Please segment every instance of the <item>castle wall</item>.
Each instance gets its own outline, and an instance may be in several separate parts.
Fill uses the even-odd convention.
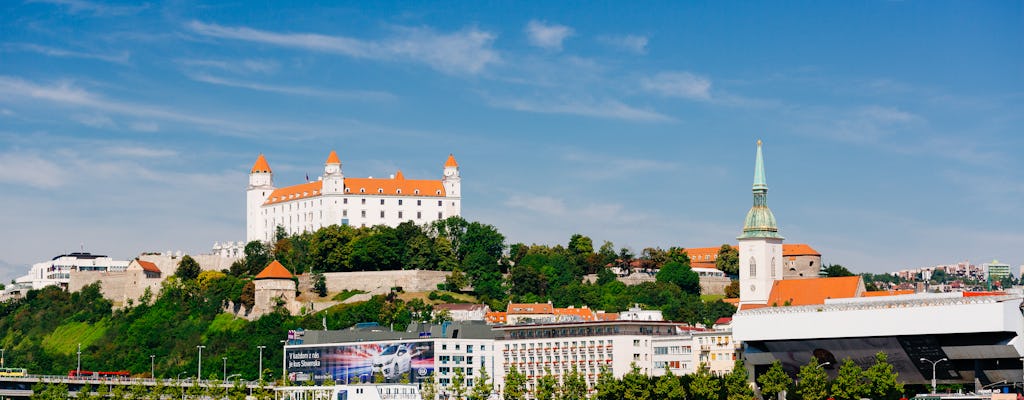
[[[444,282],[449,272],[445,271],[410,270],[399,270],[395,271],[371,271],[324,273],[329,293],[334,293],[345,290],[359,290],[373,294],[386,294],[393,287],[400,286],[407,292],[417,292],[437,290],[437,285]],[[308,274],[303,276],[308,280]]]

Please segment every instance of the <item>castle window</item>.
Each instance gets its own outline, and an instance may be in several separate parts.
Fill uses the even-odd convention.
[[[401,194],[402,192],[402,190],[401,189],[397,189],[396,192],[397,194]]]
[[[362,199],[361,200],[361,204],[365,205],[366,203],[366,199],[364,198]]]
[[[383,193],[383,189],[382,188],[378,188],[378,193],[381,194]]]
[[[346,217],[347,217],[347,210],[343,210],[343,215],[341,216]]]
[[[366,211],[364,210],[361,211],[361,216],[362,218],[366,218]]]
[[[385,200],[384,199],[380,199],[380,205],[384,205],[385,204]]]
[[[399,219],[403,218],[403,212],[401,211],[398,212],[398,217]]]
[[[752,278],[756,277],[756,261],[754,257],[749,258],[749,276]]]
[[[380,218],[384,218],[385,216],[385,211],[380,211]]]
[[[419,195],[420,193],[419,189],[415,189],[414,192],[414,194]]]
[[[403,204],[403,200],[401,199],[398,200],[398,205],[402,205]]]
[[[350,188],[345,188],[345,192],[348,193],[352,192],[351,191]]]
[[[421,200],[417,200],[417,204],[415,205],[420,206],[422,205]]]
[[[346,198],[343,199],[343,204],[348,204],[348,199]]]
[[[416,217],[417,219],[421,219],[422,218],[421,213],[422,212],[417,212]]]
[[[365,193],[365,191],[366,193],[365,188],[360,188],[360,193]]]
[[[436,193],[436,195],[441,195],[441,191],[439,190],[437,190]]]
[[[442,200],[441,202],[439,199],[438,204],[439,207],[442,206]]]
[[[776,261],[775,257],[773,257],[771,263],[771,277],[774,278],[776,277]]]
[[[436,218],[441,219],[442,219],[442,213],[440,212],[438,212],[438,217]]]

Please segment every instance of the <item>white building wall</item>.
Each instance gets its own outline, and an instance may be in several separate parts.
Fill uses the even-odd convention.
[[[782,239],[764,238],[740,238],[739,244],[740,304],[766,304],[774,281],[783,278],[782,247]]]

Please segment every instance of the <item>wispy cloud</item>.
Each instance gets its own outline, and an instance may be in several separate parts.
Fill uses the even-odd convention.
[[[164,158],[177,156],[179,152],[169,149],[163,149],[139,146],[125,145],[118,145],[116,146],[105,149],[105,152],[110,155],[123,157],[142,158]]]
[[[495,107],[529,112],[553,114],[565,114],[612,119],[618,119],[643,122],[670,122],[676,119],[652,110],[643,109],[628,105],[617,100],[609,99],[593,101],[588,101],[576,99],[558,100],[506,99],[490,99],[489,104]]]
[[[394,95],[386,92],[350,90],[331,91],[299,86],[293,86],[271,85],[259,83],[234,80],[223,78],[205,74],[186,74],[189,78],[201,82],[224,86],[241,88],[260,91],[291,95],[357,100],[370,101],[386,101],[396,99]]]
[[[213,68],[236,73],[262,73],[266,74],[276,72],[280,67],[278,62],[271,60],[248,59],[237,61],[231,61],[204,59],[184,59],[177,62],[184,66],[191,67]]]
[[[505,203],[506,206],[516,208],[524,209],[529,211],[538,213],[560,215],[566,212],[566,208],[563,199],[540,195],[534,196],[521,195],[512,195]]]
[[[0,182],[43,189],[49,189],[61,186],[66,182],[65,169],[48,159],[35,154],[23,154],[19,152],[0,153]]]
[[[642,78],[640,84],[642,89],[662,96],[684,98],[694,100],[709,100],[711,97],[710,91],[712,84],[709,78],[696,75],[692,73],[683,71],[675,72],[662,72],[650,77]]]
[[[576,150],[570,150],[562,152],[562,159],[574,167],[581,167],[572,175],[592,180],[618,179],[627,176],[634,176],[638,174],[679,171],[680,167],[678,163],[639,157],[627,157],[605,154],[597,154]]]
[[[639,54],[646,54],[649,40],[646,36],[636,35],[624,35],[620,36],[612,35],[604,35],[597,38],[599,42],[617,49]]]
[[[545,49],[555,51],[561,51],[563,46],[563,42],[574,33],[573,29],[567,26],[556,24],[550,24],[544,21],[530,20],[524,30],[531,45]]]
[[[58,5],[67,7],[68,12],[72,14],[86,13],[102,17],[133,15],[138,13],[148,8],[150,4],[146,3],[139,5],[131,6],[103,4],[84,0],[29,0],[30,3],[42,3]]]
[[[450,74],[476,74],[482,71],[489,65],[500,61],[499,53],[491,47],[496,36],[492,33],[473,28],[468,28],[452,33],[440,33],[428,28],[396,28],[393,37],[377,41],[310,33],[280,33],[244,27],[230,27],[193,21],[185,26],[196,34],[211,37],[261,43],[290,48],[344,55],[348,57],[387,61],[412,61],[425,64],[439,71]]]
[[[73,58],[91,59],[120,64],[127,64],[130,59],[130,53],[126,51],[116,54],[107,54],[80,52],[28,43],[7,43],[2,46],[5,51],[25,51],[32,52],[52,57]]]

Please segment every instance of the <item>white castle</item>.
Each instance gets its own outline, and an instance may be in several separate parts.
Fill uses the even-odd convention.
[[[264,155],[259,155],[250,172],[246,204],[247,241],[272,241],[277,226],[283,227],[288,234],[315,231],[319,228],[336,224],[362,227],[378,225],[396,226],[406,220],[421,225],[461,214],[461,180],[458,163],[450,154],[443,166],[443,177],[439,180],[418,180],[406,179],[400,170],[389,178],[353,178],[343,176],[341,160],[333,149],[325,162],[324,174],[315,181],[281,188],[274,187],[272,171]]]

